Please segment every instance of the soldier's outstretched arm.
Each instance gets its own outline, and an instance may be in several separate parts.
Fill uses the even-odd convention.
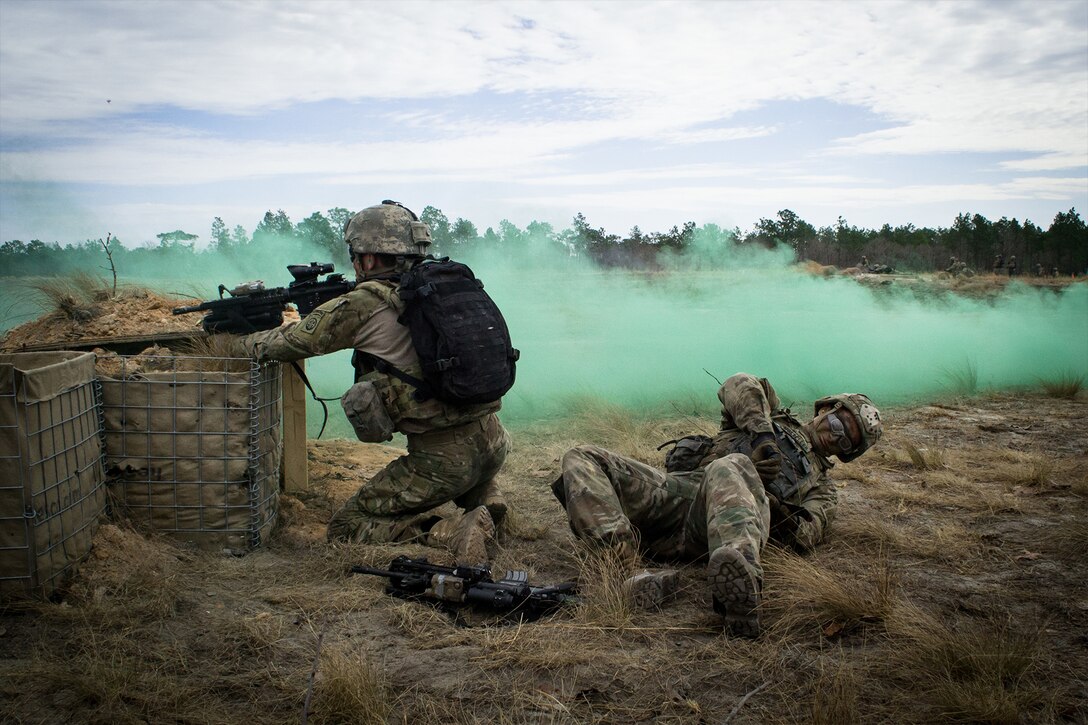
[[[325,354],[354,347],[360,329],[383,302],[375,296],[363,290],[355,290],[318,306],[300,321],[269,330],[251,334],[242,339],[241,344],[246,353],[260,362],[273,361],[291,361]]]

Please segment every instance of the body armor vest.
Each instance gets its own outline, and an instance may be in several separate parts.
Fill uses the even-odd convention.
[[[809,455],[812,451],[811,443],[798,431],[801,424],[787,411],[778,411],[772,417],[772,425],[776,442],[782,454],[782,468],[778,476],[771,482],[765,485],[765,489],[780,501],[786,502],[796,496],[803,483],[813,472],[813,462]],[[752,437],[740,431],[720,454],[740,453],[750,456],[752,452]]]

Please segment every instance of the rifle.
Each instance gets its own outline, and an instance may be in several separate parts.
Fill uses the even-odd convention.
[[[564,604],[578,601],[575,583],[568,582],[546,587],[536,587],[528,584],[528,574],[524,571],[508,571],[498,582],[492,579],[490,567],[485,565],[477,566],[458,565],[449,567],[432,564],[425,558],[415,559],[397,555],[386,570],[362,566],[352,566],[351,573],[386,577],[388,581],[385,592],[390,595],[412,601],[429,601],[448,609],[455,609],[461,605],[477,605],[509,615],[515,615],[524,620],[533,620],[556,609]]]
[[[219,299],[210,300],[197,305],[172,309],[174,315],[207,311],[201,324],[207,333],[225,332],[242,334],[275,328],[283,323],[284,304],[294,303],[303,317],[319,305],[354,289],[356,283],[344,279],[343,274],[333,274],[334,264],[312,262],[308,265],[299,264],[286,266],[294,280],[288,286],[266,289],[262,280],[240,284],[231,289],[219,284]],[[319,282],[318,276],[329,275]],[[231,297],[223,297],[228,292]]]

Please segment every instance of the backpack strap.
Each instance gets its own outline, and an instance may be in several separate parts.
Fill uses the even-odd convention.
[[[360,368],[363,363],[369,363],[373,369],[380,373],[390,375],[416,388],[416,392],[411,397],[420,402],[425,401],[434,397],[433,392],[426,382],[401,370],[387,361],[370,353],[366,353],[357,349],[353,351],[352,364],[356,371],[356,381],[360,376]]]

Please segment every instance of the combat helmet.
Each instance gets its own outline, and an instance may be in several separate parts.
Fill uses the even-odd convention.
[[[395,201],[385,200],[379,205],[371,206],[356,213],[344,227],[344,240],[352,254],[383,254],[401,257],[422,257],[431,243],[430,227],[420,220],[412,211]]]
[[[837,453],[836,455],[842,462],[850,462],[861,455],[879,440],[883,431],[880,412],[866,395],[855,393],[842,393],[837,395],[827,396],[816,401],[813,408],[817,414],[823,408],[829,407],[836,408],[845,408],[854,416],[862,436],[862,442],[849,453]]]

